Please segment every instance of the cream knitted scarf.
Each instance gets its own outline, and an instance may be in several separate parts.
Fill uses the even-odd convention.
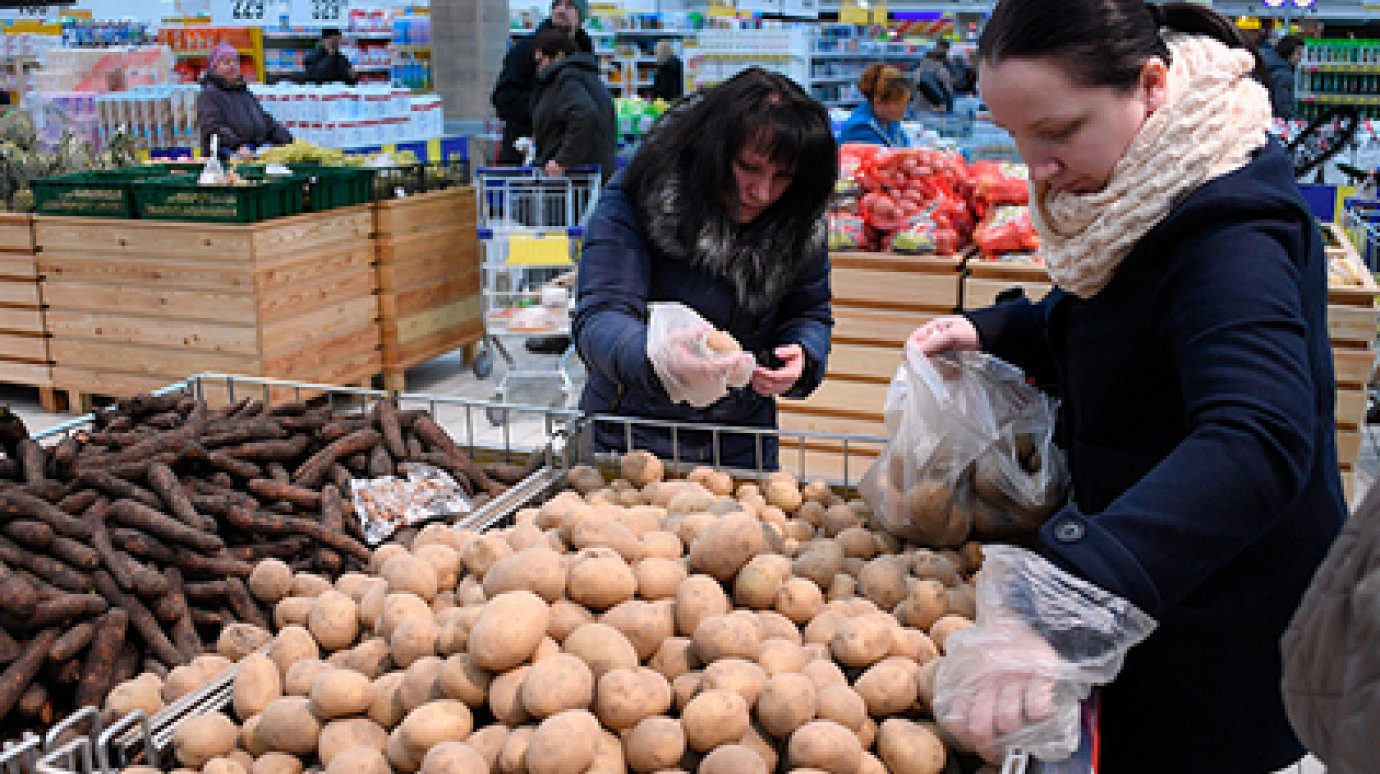
[[[1065,290],[1086,299],[1100,292],[1141,238],[1169,214],[1178,203],[1204,183],[1244,166],[1254,151],[1265,144],[1272,116],[1267,92],[1249,76],[1255,64],[1251,54],[1206,37],[1170,33],[1165,38],[1172,54],[1165,101],[1147,120],[1115,168],[1105,189],[1091,194],[1064,193],[1051,189],[1047,183],[1031,183],[1031,213],[1051,279]]]

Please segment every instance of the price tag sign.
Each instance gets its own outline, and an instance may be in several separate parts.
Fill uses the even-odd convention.
[[[43,5],[18,5],[0,9],[0,19],[7,19],[16,20],[25,19],[42,21],[56,18],[57,13],[55,8]]]
[[[349,0],[288,0],[288,24],[294,27],[331,27],[344,28],[348,25]]]
[[[265,0],[211,0],[212,24],[219,26],[264,26],[268,18],[267,4]]]

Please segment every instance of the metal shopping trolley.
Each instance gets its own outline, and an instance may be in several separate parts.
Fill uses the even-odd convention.
[[[480,378],[488,378],[494,367],[494,352],[503,359],[505,370],[495,389],[498,402],[506,399],[513,379],[559,379],[563,404],[570,405],[574,398],[574,386],[567,369],[574,345],[568,345],[549,368],[518,364],[507,341],[538,336],[570,336],[570,310],[574,303],[571,288],[555,280],[574,271],[584,224],[598,198],[601,178],[598,168],[571,169],[564,176],[549,176],[536,168],[488,167],[477,170],[477,227],[482,250],[481,275],[485,334],[482,349],[475,359],[474,372]],[[489,415],[494,424],[502,422],[502,413]]]

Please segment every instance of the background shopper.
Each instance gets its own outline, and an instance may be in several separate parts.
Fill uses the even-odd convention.
[[[258,146],[287,144],[293,141],[290,132],[268,113],[249,90],[241,72],[239,51],[234,47],[223,43],[213,49],[197,102],[197,114],[201,135],[202,153],[210,153],[210,137],[217,136],[221,155],[237,154],[250,159]]]
[[[879,63],[868,65],[858,80],[858,88],[867,100],[854,110],[840,131],[839,143],[861,143],[894,147],[909,147],[911,141],[900,123],[910,105],[912,88],[910,83],[898,69]]]
[[[496,162],[502,164],[521,164],[524,156],[514,144],[521,137],[531,137],[533,132],[533,96],[537,69],[534,57],[536,35],[549,28],[563,29],[573,36],[577,51],[593,53],[592,41],[581,25],[587,6],[582,0],[552,0],[551,15],[538,26],[534,35],[522,38],[513,43],[505,56],[503,66],[491,96],[491,101],[504,125],[500,149]]]

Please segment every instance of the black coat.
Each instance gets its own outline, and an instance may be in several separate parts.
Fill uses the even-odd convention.
[[[279,145],[293,142],[289,131],[265,111],[244,82],[232,84],[214,73],[208,73],[203,80],[203,87],[197,100],[197,114],[203,153],[209,153],[210,136],[219,135],[219,149],[228,155],[243,146]]]
[[[615,169],[617,146],[617,126],[613,102],[600,77],[598,60],[592,53],[576,53],[545,67],[537,75],[534,106],[534,137],[537,153],[535,166],[540,167],[552,159],[565,168],[597,164],[601,166],[603,180],[607,181]]]
[[[1265,85],[1269,92],[1273,115],[1278,118],[1293,119],[1297,115],[1295,68],[1275,50],[1271,44],[1265,43],[1259,47],[1260,64]]]
[[[1038,305],[1019,299],[970,313],[986,349],[1059,386],[1063,399],[1060,433],[1069,454],[1074,502],[1055,514],[1040,532],[1047,559],[1132,602],[1159,621],[1158,630],[1130,652],[1120,675],[1102,691],[1102,770],[1116,774],[1177,772],[1249,773],[1278,771],[1304,754],[1285,717],[1281,694],[1280,636],[1346,516],[1335,445],[1333,364],[1327,328],[1327,267],[1318,230],[1294,182],[1290,160],[1273,140],[1246,167],[1201,186],[1140,241],[1102,292],[1085,301],[1056,289]]]
[[[670,101],[680,98],[684,92],[684,79],[683,64],[679,57],[673,55],[664,62],[658,65],[654,74],[650,95],[652,99],[659,98]]]
[[[329,52],[323,47],[319,46],[308,54],[304,63],[304,80],[309,83],[343,83],[354,85],[358,80],[347,57],[341,51]]]
[[[533,95],[537,71],[534,59],[535,34],[553,25],[548,18],[530,35],[523,36],[512,44],[504,58],[503,66],[491,96],[491,102],[504,125],[502,143],[497,160],[498,163],[520,163],[523,157],[513,146],[514,141],[523,136],[533,136]],[[592,40],[582,28],[574,34],[579,52],[593,53]]]

